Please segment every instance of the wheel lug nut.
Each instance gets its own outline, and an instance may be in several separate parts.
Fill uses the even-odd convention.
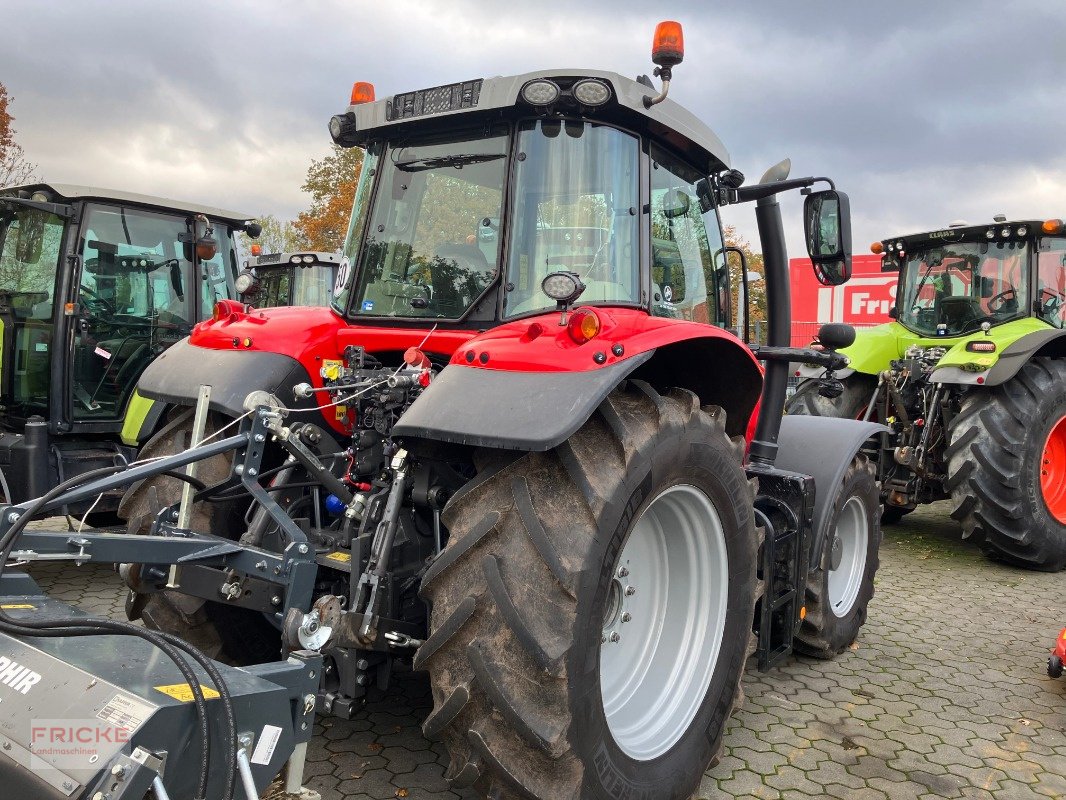
[[[633,596],[636,592],[636,586],[627,586],[624,592],[626,596]]]
[[[621,615],[621,622],[625,623],[630,622],[632,618],[630,613],[626,612]]]
[[[616,632],[612,632],[609,637],[611,642],[618,642],[620,639],[620,635]]]
[[[607,639],[606,637],[601,637],[601,643],[606,643]]]
[[[629,570],[625,567],[620,567],[617,573],[618,577],[623,578],[629,576]]]

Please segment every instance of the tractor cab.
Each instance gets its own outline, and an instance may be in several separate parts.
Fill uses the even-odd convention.
[[[287,306],[324,307],[329,305],[338,277],[341,256],[335,253],[315,252],[301,252],[261,254],[258,245],[252,245],[252,259],[246,262],[243,269],[236,279],[236,289],[242,300],[260,309]]]
[[[574,300],[584,306],[639,308],[656,316],[730,326],[729,286],[723,239],[712,181],[728,167],[729,156],[711,129],[669,100],[649,111],[650,80],[634,81],[609,72],[562,70],[479,80],[413,92],[375,103],[369,84],[357,84],[350,110],[331,121],[335,142],[367,149],[340,273],[349,278],[333,301],[337,312],[358,323],[400,322],[472,329],[554,311],[558,301],[541,291],[544,280],[556,272],[574,276],[583,288]]]
[[[1066,237],[1060,220],[1010,222],[999,220],[990,225],[962,226],[876,242],[871,250],[883,254],[883,270],[900,272],[895,317],[908,331],[923,337],[958,337],[974,333],[986,326],[995,327],[1030,316],[1058,329],[1066,326]]]
[[[109,190],[56,184],[40,184],[6,189],[0,195],[0,430],[0,464],[15,500],[35,496],[65,476],[131,456],[145,425],[150,433],[152,403],[138,399],[133,390],[143,370],[160,352],[188,334],[195,324],[210,315],[216,300],[235,297],[236,257],[235,232],[255,225],[236,212]]]

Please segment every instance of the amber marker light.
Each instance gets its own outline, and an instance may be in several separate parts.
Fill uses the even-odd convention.
[[[583,344],[591,340],[600,332],[601,326],[600,319],[594,310],[587,309],[580,309],[572,314],[567,325],[567,331],[573,341],[578,344]]]
[[[883,242],[877,241],[871,244],[870,247],[871,252],[875,254],[883,254],[884,250]]]
[[[250,251],[251,255],[257,257],[261,255],[262,251],[262,246],[259,244],[252,244],[250,247]]]

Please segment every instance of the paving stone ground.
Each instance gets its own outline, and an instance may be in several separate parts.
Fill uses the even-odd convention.
[[[1066,797],[1066,679],[1053,681],[1043,672],[1047,651],[1066,621],[1066,576],[1026,572],[986,560],[972,545],[961,541],[943,503],[910,515],[899,525],[886,529],[877,589],[867,622],[855,647],[829,663],[799,657],[766,674],[751,671],[745,679],[747,702],[728,727],[723,762],[706,774],[696,797],[777,800],[831,797],[846,800],[964,798],[1019,800]],[[321,719],[309,753],[306,782],[327,800],[473,798],[471,794],[450,792],[442,776],[446,759],[441,747],[422,738],[419,726],[430,705],[428,686],[421,675],[402,675],[387,694],[352,721]],[[32,570],[51,594],[99,613],[122,615],[123,596],[116,575],[104,569],[47,566]]]

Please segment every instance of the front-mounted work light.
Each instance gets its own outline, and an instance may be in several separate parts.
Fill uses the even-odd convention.
[[[572,304],[579,297],[586,287],[577,273],[566,271],[558,271],[549,274],[543,279],[541,287],[543,292],[551,299],[557,302],[562,309]]]
[[[254,274],[248,271],[244,271],[239,274],[235,280],[235,286],[237,293],[242,295],[251,293],[257,288],[257,281]]]
[[[606,83],[600,80],[590,78],[579,81],[572,87],[572,94],[582,104],[588,106],[601,106],[611,98],[611,89]]]
[[[561,93],[559,86],[552,81],[545,79],[537,79],[529,82],[522,88],[520,94],[525,101],[534,106],[547,106],[557,101]]]

